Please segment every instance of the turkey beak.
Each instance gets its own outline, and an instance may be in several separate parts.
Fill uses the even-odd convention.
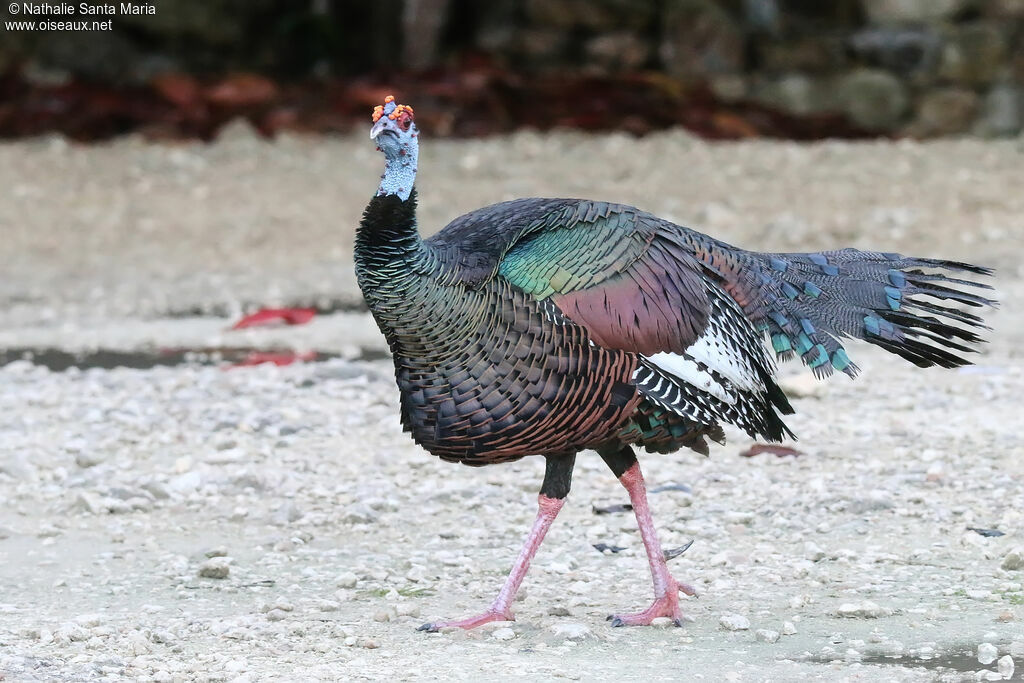
[[[378,135],[388,128],[388,124],[390,120],[386,117],[382,116],[372,127],[370,133],[370,139],[375,140]]]

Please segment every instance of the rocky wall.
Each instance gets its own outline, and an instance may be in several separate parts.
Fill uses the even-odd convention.
[[[54,82],[75,78],[136,86],[170,70],[199,76],[248,71],[283,79],[386,77],[395,71],[435,73],[483,64],[520,73],[622,74],[640,71],[666,75],[666,87],[705,83],[723,102],[755,102],[798,116],[841,112],[858,128],[883,134],[925,137],[962,134],[1005,136],[1020,134],[1024,117],[1024,0],[487,0],[378,0],[361,4],[345,0],[313,0],[307,3],[276,0],[163,0],[155,16],[121,17],[114,31],[103,33],[4,33],[0,42],[0,73],[16,70],[37,81]]]

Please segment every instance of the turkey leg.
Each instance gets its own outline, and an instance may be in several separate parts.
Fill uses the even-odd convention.
[[[432,632],[448,627],[471,629],[493,621],[515,621],[510,606],[528,571],[531,562],[550,527],[562,507],[571,487],[571,477],[575,459],[575,454],[566,456],[548,456],[544,480],[538,498],[538,513],[532,528],[503,586],[489,608],[482,614],[457,620],[432,622],[422,625],[418,630]]]
[[[657,536],[647,499],[644,478],[632,449],[628,447],[612,451],[598,451],[628,492],[648,558],[654,586],[655,600],[648,609],[636,613],[612,615],[608,617],[613,626],[640,625],[650,625],[654,619],[662,616],[669,617],[677,626],[681,626],[683,617],[679,604],[679,591],[691,596],[696,595],[695,589],[690,585],[677,581],[669,572],[666,559]]]

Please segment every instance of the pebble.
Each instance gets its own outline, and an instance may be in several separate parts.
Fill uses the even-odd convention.
[[[882,607],[871,601],[864,601],[860,603],[843,603],[837,610],[836,615],[841,617],[852,618],[873,619],[891,615],[892,611],[886,608]]]
[[[986,642],[979,645],[977,649],[977,658],[978,662],[984,665],[990,664],[996,660],[998,655],[998,649],[990,643]]]
[[[352,572],[344,572],[337,577],[335,583],[338,587],[352,589],[350,588],[355,588],[359,580],[356,574]]]
[[[824,559],[826,555],[825,551],[812,541],[809,541],[804,544],[804,551],[805,557],[813,562],[817,562]]]
[[[664,616],[658,617],[652,620],[651,627],[663,629],[674,625],[674,622],[671,618]]]
[[[1009,571],[1015,571],[1024,569],[1024,549],[1014,549],[1006,554],[1002,560],[1000,567],[1004,570]]]
[[[720,617],[719,623],[722,628],[732,631],[747,630],[750,628],[750,622],[748,618],[739,614],[728,614]]]
[[[224,557],[215,557],[207,560],[200,565],[198,571],[198,575],[204,578],[219,579],[223,579],[227,578],[230,572],[230,558]]]
[[[782,635],[793,635],[797,633],[797,629],[794,623],[790,621],[784,621],[782,628]]]
[[[1004,679],[1011,680],[1013,677],[1015,666],[1014,661],[1010,655],[1005,655],[998,659],[997,666],[997,670]]]
[[[75,464],[84,469],[93,467],[103,462],[104,459],[100,452],[94,451],[85,451],[79,452],[75,455]]]
[[[403,602],[405,603],[400,603],[395,607],[395,611],[398,616],[420,617],[421,611],[419,605],[411,602]]]
[[[495,629],[491,634],[491,638],[501,641],[506,641],[514,639],[516,636],[515,632],[510,628],[506,627]]]
[[[755,638],[759,641],[767,643],[775,643],[780,639],[780,634],[778,631],[767,629],[758,629],[755,633]]]
[[[585,639],[592,635],[590,628],[584,624],[576,622],[559,622],[551,626],[551,631],[557,636],[569,640],[577,641]]]

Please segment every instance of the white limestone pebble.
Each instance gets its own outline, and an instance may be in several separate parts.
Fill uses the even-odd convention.
[[[570,640],[582,640],[592,635],[590,628],[584,624],[576,622],[560,622],[555,624],[551,627],[551,631],[557,636]]]
[[[1015,663],[1010,655],[1005,655],[998,659],[997,666],[997,670],[1003,678],[1009,680],[1013,678],[1015,667]]]
[[[841,605],[836,612],[836,616],[850,618],[873,619],[891,615],[892,611],[877,604],[871,601],[864,601],[859,603],[845,603]]]
[[[227,578],[230,572],[230,558],[224,557],[214,557],[205,561],[199,566],[198,575],[203,578],[219,579],[223,579]]]
[[[793,635],[797,633],[797,629],[795,625],[792,621],[784,621],[782,628],[782,635]]]
[[[750,627],[750,622],[748,618],[739,614],[728,614],[720,617],[719,623],[721,627],[727,630],[733,631],[748,630]]]
[[[758,641],[769,643],[776,643],[780,637],[780,633],[777,631],[769,629],[759,629],[755,632],[755,636]]]
[[[337,578],[335,582],[338,587],[350,589],[355,587],[357,585],[359,580],[357,575],[354,572],[348,571],[340,574]]]
[[[506,641],[514,639],[516,635],[512,629],[507,627],[502,627],[495,630],[491,633],[491,638],[501,641]]]
[[[984,665],[988,665],[995,661],[998,655],[998,651],[996,647],[990,643],[986,642],[979,645],[977,649],[977,658],[978,662]]]
[[[1024,569],[1024,549],[1019,548],[1011,551],[1006,554],[1003,559],[1000,566],[1003,570],[1014,571]]]

